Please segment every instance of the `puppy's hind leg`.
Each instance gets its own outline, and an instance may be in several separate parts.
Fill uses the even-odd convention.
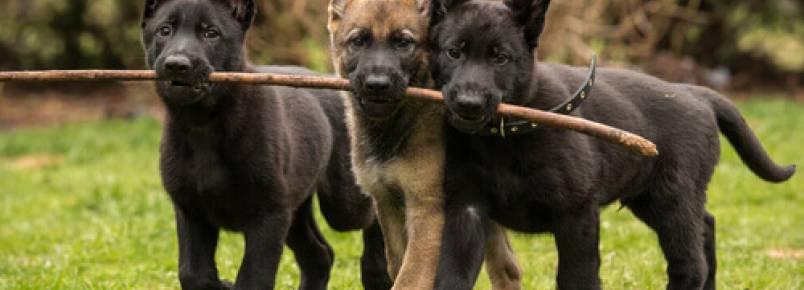
[[[668,264],[667,273],[669,280],[667,290],[699,290],[703,288],[707,278],[707,262],[704,248],[705,238],[704,218],[702,205],[691,205],[689,196],[682,197],[660,191],[653,191],[642,195],[627,204],[633,213],[657,233],[661,247]],[[712,244],[714,241],[714,235],[712,235]],[[714,250],[711,256],[714,260]],[[676,199],[686,199],[681,201]]]
[[[361,278],[365,290],[388,290],[393,286],[388,272],[388,265],[385,253],[385,247],[383,238],[383,234],[377,220],[370,226],[363,230],[363,236],[364,248],[361,260]]]
[[[522,289],[522,269],[513,250],[507,235],[502,226],[492,221],[488,221],[486,228],[486,242],[485,255],[486,267],[492,286],[492,290],[517,290]]]
[[[336,230],[341,231],[363,229],[364,250],[361,259],[361,275],[364,288],[368,290],[387,290],[391,288],[391,282],[388,272],[383,235],[376,216],[376,211],[372,197],[362,191],[356,183],[355,178],[349,165],[349,148],[344,148],[337,147],[331,159],[324,177],[319,180],[317,187],[317,195],[319,199],[321,211],[329,225]]]
[[[704,248],[706,255],[707,266],[708,272],[704,290],[716,290],[716,271],[717,267],[716,256],[715,229],[715,219],[708,211],[704,216]]]
[[[290,248],[294,253],[296,260],[301,272],[301,281],[299,289],[304,290],[326,290],[334,258],[333,251],[320,232],[313,217],[312,206],[312,196],[297,210],[288,234],[287,243]]]
[[[333,155],[327,168],[325,175],[318,181],[317,188],[317,195],[319,199],[320,209],[328,224],[334,229],[338,231],[346,231],[363,229],[368,227],[375,219],[375,210],[372,198],[368,194],[364,193],[356,183],[354,175],[352,173],[349,161],[348,150],[343,150],[338,153]]]

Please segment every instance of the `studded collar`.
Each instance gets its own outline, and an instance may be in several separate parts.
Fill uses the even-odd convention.
[[[474,134],[481,136],[501,137],[504,138],[510,136],[527,134],[538,129],[540,124],[533,122],[522,120],[510,121],[506,121],[505,117],[501,117],[499,124],[490,124]],[[568,115],[579,107],[590,95],[591,90],[595,81],[596,63],[596,56],[593,55],[589,68],[588,74],[582,85],[570,99],[548,111],[550,112]]]

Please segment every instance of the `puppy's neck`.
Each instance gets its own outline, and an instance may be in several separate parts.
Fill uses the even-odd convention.
[[[528,83],[519,89],[520,95],[520,105],[543,110],[548,110],[571,98],[573,90],[577,89],[575,82],[571,82],[565,79],[554,70],[551,64],[535,61],[534,63]]]

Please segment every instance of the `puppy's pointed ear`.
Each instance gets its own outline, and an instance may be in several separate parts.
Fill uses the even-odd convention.
[[[539,44],[539,38],[544,29],[545,23],[545,17],[551,0],[505,0],[504,3],[513,11],[517,23],[523,27],[524,37],[531,49],[537,48]]]
[[[328,8],[328,28],[332,34],[337,30],[338,25],[343,17],[346,9],[347,4],[351,1],[348,0],[330,0]]]
[[[430,6],[429,10],[430,22],[431,26],[440,23],[444,18],[448,11],[452,9],[469,1],[470,0],[430,0]]]
[[[430,8],[430,4],[431,0],[416,0],[417,9],[421,14],[426,15],[428,14]]]
[[[252,24],[255,18],[257,8],[254,0],[228,0],[228,4],[232,10],[232,16],[240,23],[241,27],[244,31],[248,30]]]
[[[141,20],[141,27],[145,27],[146,22],[152,18],[156,12],[157,8],[165,2],[167,2],[164,0],[146,0],[144,5],[143,12]]]

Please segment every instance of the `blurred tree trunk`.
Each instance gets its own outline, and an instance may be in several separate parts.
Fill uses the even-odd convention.
[[[50,26],[62,40],[64,47],[63,57],[57,58],[57,66],[67,69],[72,69],[81,68],[85,58],[84,53],[80,45],[80,33],[85,30],[86,25],[84,22],[84,18],[86,11],[86,0],[68,0],[67,9],[60,13],[58,13],[51,18]]]

